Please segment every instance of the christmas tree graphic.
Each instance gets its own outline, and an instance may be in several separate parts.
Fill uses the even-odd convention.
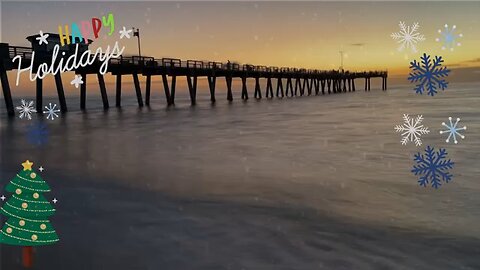
[[[37,246],[54,244],[59,240],[55,230],[47,218],[55,214],[55,210],[47,199],[42,194],[50,191],[48,184],[36,172],[32,170],[33,163],[28,160],[22,163],[23,168],[10,182],[6,187],[7,192],[13,193],[0,209],[0,213],[8,218],[0,232],[0,243],[19,246],[23,246],[23,261],[26,266],[31,265],[32,259],[32,247]]]

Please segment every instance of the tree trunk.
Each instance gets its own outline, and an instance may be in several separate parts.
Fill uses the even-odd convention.
[[[33,247],[31,246],[24,246],[22,250],[22,256],[23,266],[26,268],[31,268],[33,265]]]

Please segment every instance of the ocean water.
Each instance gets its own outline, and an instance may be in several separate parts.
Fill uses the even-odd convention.
[[[29,158],[46,169],[42,175],[53,188],[46,198],[58,198],[57,213],[51,220],[61,239],[57,245],[35,248],[34,269],[361,269],[480,269],[480,162],[480,84],[453,84],[435,97],[415,95],[409,86],[392,88],[385,92],[378,90],[319,96],[241,101],[237,87],[233,103],[227,103],[224,89],[218,93],[216,105],[209,104],[206,88],[202,90],[197,106],[189,107],[185,92],[181,92],[176,107],[166,108],[163,95],[155,91],[151,108],[136,108],[134,96],[124,97],[127,107],[102,111],[99,97],[88,100],[89,111],[85,113],[76,110],[77,99],[67,101],[73,110],[54,121],[43,120],[49,132],[47,143],[39,146],[30,144],[26,136],[29,124],[41,121],[0,118],[0,186],[4,187],[20,168],[20,163]],[[429,146],[447,148],[449,158],[455,162],[452,181],[438,189],[420,187],[412,173],[413,155]],[[411,115],[422,114],[431,133],[424,136],[422,147],[400,145],[400,135],[394,132],[394,126],[401,123],[404,112]],[[460,125],[467,125],[466,137],[456,145],[447,143],[439,131],[449,116],[461,118]],[[20,269],[20,247],[0,245],[0,269]]]

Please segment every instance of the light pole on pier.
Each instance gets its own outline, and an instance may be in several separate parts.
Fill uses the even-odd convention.
[[[344,64],[343,59],[344,55],[344,51],[339,51],[341,58],[341,62],[340,69],[343,73],[343,62]]]
[[[139,28],[132,27],[133,31],[133,36],[136,36],[138,41],[138,52],[140,58],[141,56],[141,52],[140,39]]]

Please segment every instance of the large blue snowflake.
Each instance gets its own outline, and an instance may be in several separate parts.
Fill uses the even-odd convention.
[[[48,141],[49,132],[46,125],[40,122],[30,125],[27,132],[27,138],[29,142],[30,143],[34,145],[42,145],[47,143]]]
[[[447,154],[446,149],[440,148],[438,152],[435,151],[433,147],[428,146],[425,150],[425,155],[420,153],[415,154],[414,160],[417,164],[413,166],[412,172],[416,175],[420,176],[418,182],[422,186],[426,187],[427,183],[431,183],[432,187],[437,188],[441,186],[441,182],[443,181],[447,183],[451,180],[453,175],[449,173],[448,169],[452,169],[454,164],[450,159],[446,159]]]
[[[428,95],[434,96],[438,92],[437,89],[445,90],[448,85],[444,78],[447,77],[450,71],[446,66],[442,66],[443,60],[441,56],[435,56],[435,58],[432,62],[431,56],[424,53],[421,57],[421,62],[418,62],[415,60],[410,63],[410,67],[411,71],[409,75],[408,80],[412,83],[418,83],[414,89],[417,94],[423,94],[424,91],[426,91]]]

